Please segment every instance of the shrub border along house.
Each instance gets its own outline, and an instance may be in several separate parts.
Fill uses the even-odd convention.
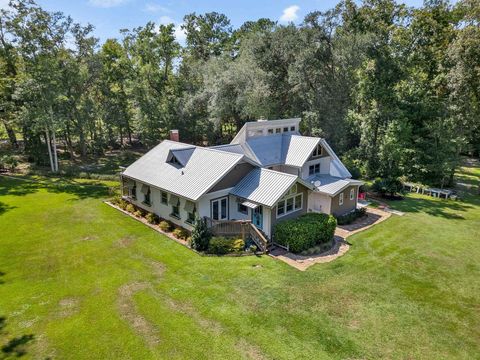
[[[297,218],[283,221],[276,224],[274,230],[274,242],[288,248],[288,250],[294,253],[299,253],[317,245],[328,243],[333,239],[337,222],[334,216],[322,213],[307,213]]]
[[[362,208],[356,209],[346,214],[336,217],[338,226],[339,225],[347,225],[352,223],[359,218],[360,218],[366,215],[366,208],[364,207]]]
[[[169,221],[161,218],[157,215],[143,210],[119,197],[113,197],[107,204],[117,208],[136,219],[148,224],[152,228],[176,240],[185,246],[204,256],[216,256],[220,255],[229,256],[236,256],[253,255],[257,253],[257,247],[254,245],[247,246],[243,239],[224,237],[213,237],[206,225],[205,220],[197,218],[194,223],[192,232]]]

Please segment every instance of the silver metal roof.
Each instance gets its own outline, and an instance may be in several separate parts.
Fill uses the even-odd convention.
[[[251,138],[247,140],[246,144],[252,151],[262,166],[268,166],[282,164],[298,167],[301,167],[306,162],[321,139],[312,137],[288,134],[273,134],[275,135],[262,136]]]
[[[214,149],[223,151],[230,152],[238,154],[244,154],[244,150],[240,144],[228,144],[224,145],[220,145],[208,147],[211,149]]]
[[[277,135],[262,136],[248,139],[246,143],[252,151],[262,166],[268,166],[282,164],[282,138],[284,137],[281,134]]]
[[[361,181],[347,178],[345,179],[328,175],[316,175],[309,178],[305,180],[309,182],[314,186],[315,191],[327,194],[327,195],[334,196],[338,194],[342,190],[348,186],[355,185],[361,185],[364,183]]]
[[[284,135],[282,143],[282,161],[285,165],[289,165],[293,166],[300,167],[307,161],[317,145],[321,139],[319,138],[304,136],[296,135],[292,135],[288,136]]]
[[[123,172],[123,175],[165,190],[169,192],[195,201],[212,187],[228,172],[243,159],[243,155],[214,149],[199,147],[191,147],[193,145],[165,140],[136,161]],[[182,161],[187,161],[183,167],[166,162],[171,150],[175,155],[182,154]],[[182,149],[187,151],[178,151]]]
[[[279,199],[284,195],[297,180],[297,176],[262,168],[255,168],[248,173],[231,191],[231,194],[256,203],[270,207],[274,206]]]

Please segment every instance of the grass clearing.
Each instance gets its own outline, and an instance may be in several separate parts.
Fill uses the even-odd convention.
[[[396,216],[366,231],[348,238],[352,246],[348,253],[331,263],[317,264],[303,273],[269,257],[202,257],[103,203],[112,184],[93,180],[70,180],[35,177],[33,182],[0,177],[0,318],[0,358],[25,352],[24,358],[93,359],[144,359],[167,358],[251,359],[438,358],[477,358],[480,351],[480,243],[480,197],[474,194],[479,183],[480,169],[466,166],[458,176],[473,187],[465,193],[463,202],[448,201],[412,194],[403,201],[391,202],[392,207],[407,213],[402,217]],[[122,298],[131,284],[142,284]]]

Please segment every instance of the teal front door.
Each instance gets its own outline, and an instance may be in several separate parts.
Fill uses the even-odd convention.
[[[257,208],[253,209],[252,214],[252,221],[255,226],[260,229],[264,228],[263,227],[263,213],[262,206],[258,206]]]

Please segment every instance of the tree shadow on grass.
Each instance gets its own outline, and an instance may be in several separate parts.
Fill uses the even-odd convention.
[[[39,185],[35,183],[31,182],[24,181],[11,179],[7,179],[0,177],[0,195],[23,196],[37,192],[39,189]]]
[[[30,179],[19,179],[1,178],[0,176],[0,195],[23,196],[37,192],[41,189],[45,189],[49,192],[54,193],[65,193],[75,195],[78,199],[93,198],[100,198],[108,196],[110,193],[110,187],[100,182],[91,182],[87,184],[78,183],[72,179],[62,178],[40,180]],[[0,214],[2,213],[1,206],[0,208]]]
[[[463,213],[474,207],[471,204],[459,201],[441,199],[415,198],[407,197],[401,201],[389,202],[393,209],[408,213],[416,213],[423,212],[433,216],[443,217],[447,219],[452,219],[463,220],[464,218]]]
[[[20,336],[14,337],[7,340],[7,342],[0,347],[0,359],[6,359],[14,357],[21,357],[27,353],[26,350],[27,345],[35,339],[34,334],[26,334]],[[6,323],[6,317],[0,316],[0,335],[7,335],[7,332],[5,331]],[[4,283],[1,279],[6,273],[0,271],[0,285]]]
[[[12,356],[19,357],[23,356],[27,353],[26,348],[27,345],[35,339],[34,334],[27,334],[10,339],[6,344],[1,347],[1,350],[5,357],[8,358]]]
[[[65,193],[75,195],[78,199],[93,198],[102,198],[106,197],[110,195],[110,187],[104,184],[99,183],[89,184],[70,184],[67,182],[58,184],[46,186],[47,191],[53,193]]]
[[[11,206],[7,204],[0,202],[0,215],[1,215],[6,212],[15,208],[16,208],[15,206]]]

